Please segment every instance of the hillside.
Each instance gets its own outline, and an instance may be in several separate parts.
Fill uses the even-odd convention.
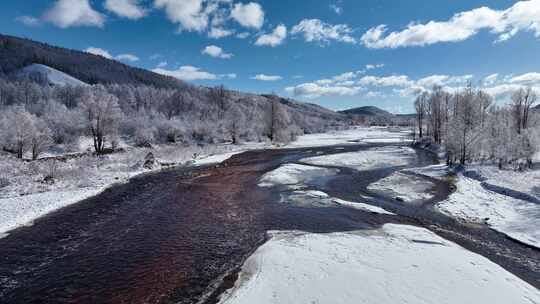
[[[344,114],[353,115],[374,116],[390,116],[394,115],[387,111],[381,109],[375,106],[362,106],[364,107],[360,107],[344,110],[339,112]]]
[[[0,35],[0,74],[12,74],[32,64],[42,64],[69,75],[83,82],[90,84],[110,84],[114,83],[119,84],[148,85],[154,86],[160,88],[177,88],[185,85],[185,83],[174,78],[154,73],[150,71],[129,66],[122,63],[99,56],[80,51],[57,47],[27,39],[4,35]]]
[[[25,67],[20,70],[21,71],[16,72],[16,76],[22,78],[29,78],[33,79],[38,78],[42,81],[50,85],[65,86],[67,85],[72,86],[86,86],[89,85],[67,74],[45,65],[39,64],[32,64]]]

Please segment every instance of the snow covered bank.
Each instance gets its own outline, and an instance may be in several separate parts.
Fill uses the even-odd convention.
[[[407,147],[383,147],[373,148],[362,151],[342,153],[330,155],[319,156],[302,159],[301,161],[307,164],[322,166],[335,166],[352,168],[360,171],[402,166],[407,165],[412,160],[415,155],[415,151],[411,148]]]
[[[321,191],[311,190],[297,190],[288,195],[284,195],[281,201],[299,206],[312,207],[336,207],[341,206],[364,211],[373,213],[389,215],[396,215],[393,213],[389,212],[382,208],[372,205],[364,203],[347,201],[329,196],[327,193]]]
[[[154,153],[159,162],[180,165],[204,165],[222,162],[236,154],[252,149],[260,147],[257,143],[237,146],[224,146],[206,150],[194,150],[176,147],[158,147],[152,150],[148,149],[131,149],[124,153],[111,154],[99,157],[91,156],[86,156],[62,162],[51,163],[23,162],[6,156],[0,163],[0,179],[4,174],[9,177],[9,184],[0,189],[0,234],[21,226],[27,225],[38,218],[61,208],[78,202],[98,194],[114,184],[128,182],[130,178],[143,173],[160,170],[162,166],[157,166],[151,170],[142,169],[142,162],[148,151]],[[46,175],[53,171],[55,175],[55,182],[51,184],[43,182]]]
[[[530,196],[529,200],[540,204],[540,170],[515,171],[513,170],[500,170],[495,166],[484,166],[478,165],[476,166],[470,166],[466,169],[469,170],[474,171],[484,179],[484,185],[492,185],[496,187],[509,189],[508,195],[527,200],[527,196]],[[519,193],[513,194],[512,191],[516,191],[525,194],[520,197]],[[503,192],[504,191],[496,191],[498,192]]]
[[[377,230],[348,233],[317,234],[297,232],[274,232],[271,239],[257,250],[245,263],[234,288],[223,296],[220,303],[224,304],[307,303],[333,304],[346,303],[434,303],[441,304],[460,303],[523,304],[540,303],[540,292],[496,264],[481,256],[470,252],[424,229],[410,226],[388,224]]]
[[[285,164],[274,170],[269,172],[262,176],[258,185],[262,187],[270,187],[279,185],[300,186],[309,182],[317,178],[335,175],[339,171],[336,169],[331,169],[295,164]]]
[[[431,182],[423,178],[414,175],[397,172],[389,176],[371,184],[367,188],[368,190],[383,196],[391,198],[398,198],[407,203],[417,204],[430,199],[434,197],[434,189],[435,185]]]
[[[375,142],[390,143],[411,142],[409,131],[396,128],[376,127],[366,128],[368,127],[357,127],[352,129],[336,131],[326,133],[310,134],[299,136],[295,142],[290,143],[287,147],[314,147],[335,145],[344,144],[373,143]]]
[[[437,205],[438,210],[449,215],[459,218],[465,221],[481,223],[485,222],[492,228],[520,241],[540,248],[540,205],[517,199],[490,191],[481,186],[481,182],[464,176],[459,173],[457,181],[457,190],[446,200]]]

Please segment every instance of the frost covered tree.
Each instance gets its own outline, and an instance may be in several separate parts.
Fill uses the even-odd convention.
[[[2,113],[1,122],[1,126],[2,130],[1,135],[4,148],[14,152],[18,158],[23,159],[24,153],[30,149],[36,129],[34,123],[35,117],[26,110],[23,105],[16,105],[8,108]]]
[[[421,92],[417,97],[414,103],[415,109],[416,111],[417,123],[419,134],[419,138],[422,138],[424,134],[423,131],[424,120],[428,109],[428,103],[429,93],[427,92]]]
[[[39,118],[35,117],[33,124],[33,131],[30,138],[30,143],[32,158],[32,160],[36,160],[42,152],[46,150],[53,142],[52,133],[45,121]]]
[[[521,88],[513,93],[511,98],[512,102],[511,105],[513,112],[517,133],[520,135],[523,129],[527,129],[529,122],[530,111],[532,106],[537,100],[537,93],[529,87],[525,89]]]
[[[87,88],[82,95],[80,103],[81,111],[84,116],[86,126],[92,137],[95,151],[98,155],[104,152],[106,140],[110,140],[112,142],[113,137],[118,133],[118,127],[121,114],[118,103],[118,99],[113,95],[108,93],[103,86],[96,86],[91,88]]]

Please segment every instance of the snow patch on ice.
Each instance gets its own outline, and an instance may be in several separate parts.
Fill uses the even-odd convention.
[[[310,134],[299,136],[297,140],[289,144],[287,147],[315,147],[335,145],[346,144],[373,143],[377,142],[386,143],[399,143],[410,142],[409,134],[401,129],[381,127],[357,127],[352,129],[335,131],[331,132],[314,134]]]
[[[235,287],[223,296],[220,303],[224,304],[309,303],[380,303],[435,303],[442,304],[459,303],[528,304],[540,302],[540,292],[493,262],[444,239],[425,229],[411,226],[386,224],[381,229],[348,233],[317,234],[298,232],[273,232],[269,241],[258,249],[244,264]]]
[[[457,190],[446,200],[437,205],[437,209],[446,214],[456,217],[465,221],[481,223],[485,222],[492,228],[522,242],[535,246],[540,248],[540,205],[528,202],[503,195],[484,189],[479,181],[464,176],[459,173],[457,181]]]
[[[430,199],[434,197],[433,189],[435,185],[429,181],[420,177],[400,172],[396,172],[389,176],[373,183],[368,186],[368,190],[386,197],[395,198],[399,198],[407,203],[419,203]]]
[[[284,194],[282,201],[298,206],[309,207],[338,207],[340,206],[378,214],[395,215],[394,213],[389,212],[382,208],[372,205],[360,202],[354,202],[332,197],[324,192],[316,190],[297,190],[288,195]],[[359,197],[363,199],[365,197]]]
[[[262,176],[258,185],[261,187],[271,187],[279,185],[286,185],[291,186],[304,184],[316,178],[335,175],[338,171],[337,169],[332,169],[296,164],[285,164],[274,170],[267,173]]]
[[[301,162],[312,165],[325,166],[335,166],[352,168],[360,171],[402,166],[407,165],[413,158],[415,154],[414,149],[407,147],[383,147],[373,148],[362,151],[342,153],[305,158],[301,160]]]

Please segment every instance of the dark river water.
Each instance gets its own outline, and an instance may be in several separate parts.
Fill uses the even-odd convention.
[[[408,206],[365,190],[367,185],[404,167],[361,172],[341,167],[338,175],[320,184],[320,189],[336,197],[353,201],[360,195],[372,197],[373,203],[394,212],[400,216],[381,215],[347,208],[307,208],[279,202],[280,194],[277,189],[257,187],[258,180],[265,173],[285,163],[296,162],[305,157],[362,150],[378,146],[374,144],[353,146],[300,149],[253,151],[238,155],[220,165],[195,168],[182,168],[136,177],[126,184],[113,187],[99,195],[53,213],[36,221],[33,226],[19,228],[0,240],[0,303],[215,303],[219,293],[234,283],[236,272],[246,257],[265,241],[267,230],[301,230],[313,232],[329,232],[376,228],[386,223],[403,223],[426,227],[442,236],[491,259],[536,287],[540,288],[540,252],[536,249],[523,245],[485,227],[472,227],[461,224],[434,211],[433,204],[447,197],[451,190],[450,183],[432,180],[436,186],[434,199],[417,206]],[[428,152],[417,151],[416,156],[407,167],[425,166],[437,162]]]

